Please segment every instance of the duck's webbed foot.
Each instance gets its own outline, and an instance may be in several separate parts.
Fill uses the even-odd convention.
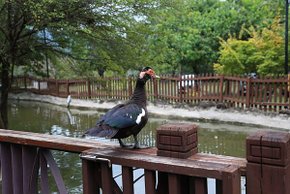
[[[133,135],[135,143],[133,149],[139,149],[150,148],[148,146],[144,145],[140,145],[139,143],[136,135]]]
[[[131,144],[127,144],[123,143],[121,139],[118,139],[119,143],[122,148],[129,148],[133,149],[135,145]]]
[[[134,144],[126,144],[120,139],[118,139],[119,143],[122,148],[137,149],[151,148],[148,146],[144,145],[140,145],[139,143],[136,135],[133,135],[134,139]]]

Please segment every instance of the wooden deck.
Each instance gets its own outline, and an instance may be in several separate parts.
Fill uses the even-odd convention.
[[[124,155],[120,153],[136,154],[138,156],[143,155],[150,157],[157,157],[157,160],[162,159],[169,159],[166,157],[161,157],[156,155],[157,148],[135,149],[133,150],[120,148],[118,144],[99,142],[95,140],[91,139],[87,139],[75,138],[53,135],[44,134],[11,130],[0,129],[0,142],[4,142],[12,144],[35,146],[41,148],[71,152],[78,153],[93,151],[105,154],[111,151],[119,152],[120,157]],[[245,171],[246,165],[246,160],[242,158],[218,155],[198,153],[188,158],[188,159],[200,164],[201,163],[211,163],[212,166],[212,161],[218,165],[225,165],[223,166],[232,165],[237,166],[244,175]]]
[[[134,150],[121,148],[115,144],[101,142],[91,139],[74,138],[44,134],[0,129],[0,133],[2,181],[2,194],[24,194],[49,193],[47,170],[50,169],[60,194],[68,193],[60,174],[57,164],[49,150],[58,150],[67,152],[80,153],[80,160],[82,161],[83,189],[83,194],[97,194],[101,193],[110,194],[134,194],[134,182],[133,175],[134,169],[144,169],[145,193],[162,194],[210,194],[207,188],[208,178],[215,179],[215,188],[216,194],[241,194],[241,176],[247,176],[247,194],[271,194],[278,189],[280,194],[288,194],[290,190],[287,182],[290,178],[289,164],[290,136],[287,132],[261,132],[251,135],[247,138],[247,159],[209,154],[195,153],[186,158],[167,157],[158,155],[160,147],[157,141],[157,148],[140,149]],[[191,141],[192,136],[186,131],[180,130],[185,127],[179,124],[169,128],[179,127],[177,131],[170,133],[166,130],[161,131],[166,137],[161,142],[166,149],[166,140],[170,140],[169,151],[175,152],[175,146],[183,141],[197,145],[197,142]],[[112,174],[112,165],[122,166],[122,186],[117,184]],[[40,178],[40,188],[36,185]],[[182,138],[175,142],[178,136]]]

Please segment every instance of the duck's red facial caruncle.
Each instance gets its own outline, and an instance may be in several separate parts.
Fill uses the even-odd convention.
[[[148,67],[144,68],[140,73],[139,78],[142,78],[140,79],[144,78],[145,74],[146,75],[150,76],[150,78],[158,78],[160,77],[155,74],[154,70]]]

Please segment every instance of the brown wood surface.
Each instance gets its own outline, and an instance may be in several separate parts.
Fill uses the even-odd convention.
[[[231,172],[233,168],[239,169],[241,167],[230,164],[221,163],[217,163],[214,161],[197,161],[193,159],[187,159],[189,160],[164,157],[150,154],[146,154],[139,152],[129,150],[119,149],[112,149],[106,148],[102,149],[96,149],[86,150],[83,154],[92,156],[87,159],[101,158],[108,159],[112,164],[132,166],[149,170],[153,170],[190,176],[207,177],[222,179],[222,173],[230,171]]]
[[[52,135],[36,133],[19,131],[0,129],[0,142],[4,142],[18,144],[29,145],[44,148],[66,151],[71,152],[80,153],[83,151],[94,148],[97,150],[100,149],[101,153],[106,154],[106,151],[112,153],[113,151],[128,154],[121,157],[122,159],[126,156],[131,157],[138,159],[138,157],[145,155],[148,155],[155,161],[159,159],[165,160],[169,158],[163,157],[157,157],[156,151],[157,152],[156,148],[143,149],[133,150],[129,150],[120,148],[118,144],[110,143],[99,142],[95,140],[89,139],[74,138]],[[198,153],[188,159],[191,160],[196,161],[197,164],[202,163],[208,163],[209,167],[213,163],[224,167],[227,165],[233,165],[238,167],[243,174],[245,174],[246,160],[241,158],[208,154]],[[175,159],[174,161],[178,163],[181,161],[188,161],[184,160]],[[153,159],[156,157],[157,159]]]
[[[123,188],[123,192],[127,194],[134,194],[133,176],[133,168],[131,167],[122,166],[122,178]]]
[[[0,129],[0,142],[7,142],[2,145],[13,145],[17,146],[19,144],[29,146],[33,149],[37,147],[78,153],[82,152],[84,184],[84,190],[86,194],[97,193],[99,186],[108,193],[114,192],[121,193],[120,189],[112,179],[111,164],[122,165],[124,174],[130,181],[124,181],[125,190],[129,193],[133,193],[133,187],[132,182],[133,178],[132,167],[142,168],[145,169],[145,174],[146,190],[153,191],[156,183],[155,172],[164,173],[168,178],[168,186],[170,192],[183,192],[190,187],[184,188],[182,183],[189,181],[188,176],[203,178],[215,178],[222,181],[222,190],[228,193],[237,191],[239,188],[237,183],[241,173],[245,175],[246,160],[240,158],[214,155],[198,153],[186,159],[182,159],[157,156],[157,149],[153,148],[132,150],[120,148],[119,145],[112,143],[97,142],[96,140],[92,140],[59,136],[27,132]],[[203,188],[202,184],[198,184],[196,188],[199,191],[206,192]],[[156,192],[160,193],[162,187],[158,187]],[[102,176],[102,179],[96,178]],[[94,165],[101,165],[98,167]]]

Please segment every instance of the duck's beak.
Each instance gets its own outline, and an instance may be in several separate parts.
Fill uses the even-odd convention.
[[[154,71],[151,69],[149,69],[146,73],[152,77],[150,78],[160,78],[160,76],[156,75]]]

